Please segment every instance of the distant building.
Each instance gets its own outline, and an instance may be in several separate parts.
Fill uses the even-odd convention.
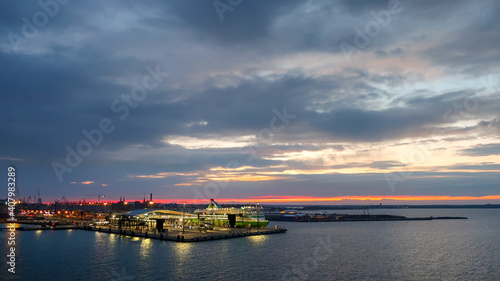
[[[7,218],[8,216],[8,210],[7,199],[0,199],[0,218]]]

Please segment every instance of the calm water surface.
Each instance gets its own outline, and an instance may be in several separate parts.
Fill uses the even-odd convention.
[[[0,266],[0,280],[316,280],[500,280],[500,209],[405,209],[401,210],[371,210],[372,214],[389,214],[411,216],[468,216],[468,220],[378,222],[298,223],[271,222],[269,226],[284,225],[289,233],[196,243],[179,243],[126,237],[110,234],[77,230],[59,231],[17,232],[17,255],[16,274],[7,273],[7,258],[6,231],[0,232],[2,262]],[[363,211],[337,211],[341,213],[358,213]]]

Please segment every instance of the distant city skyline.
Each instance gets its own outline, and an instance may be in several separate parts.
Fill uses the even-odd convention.
[[[488,205],[498,205],[498,200],[500,200],[500,196],[485,196],[481,197],[465,196],[369,196],[317,197],[283,196],[271,196],[240,198],[216,198],[215,200],[222,204],[251,204],[274,205],[384,205],[388,206],[395,205]],[[133,198],[121,197],[117,199],[113,198],[107,198],[103,197],[100,201],[96,198],[86,198],[83,200],[80,198],[70,198],[69,203],[79,202],[100,203],[116,203],[121,201],[128,202],[141,202],[145,201],[150,202],[149,197],[137,198]],[[167,204],[171,203],[182,204],[208,204],[211,199],[182,199],[176,198],[172,199],[166,198],[156,198],[151,201],[160,204]],[[54,201],[44,200],[44,204],[54,203]]]
[[[81,200],[101,194],[114,201],[124,196],[132,202],[152,193],[159,202],[206,202],[210,197],[222,202],[253,202],[291,204],[479,204],[500,203],[500,5],[498,1],[237,1],[155,1],[143,2],[121,1],[55,1],[3,2],[0,9],[1,121],[0,155],[1,179],[6,182],[8,165],[16,166],[19,198],[35,197],[38,188],[44,203],[62,198]]]

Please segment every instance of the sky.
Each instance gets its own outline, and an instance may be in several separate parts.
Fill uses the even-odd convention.
[[[500,3],[496,1],[287,1],[227,0],[203,1],[42,1],[0,1],[0,164],[2,181],[7,182],[7,167],[12,164],[16,170],[17,197],[34,197],[38,189],[45,203],[63,197],[72,200],[92,199],[104,195],[106,200],[137,200],[152,192],[155,200],[167,202],[206,202],[208,198],[216,198],[223,202],[278,202],[286,204],[353,204],[500,203]]]

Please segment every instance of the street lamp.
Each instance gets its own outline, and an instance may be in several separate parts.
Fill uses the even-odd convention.
[[[257,207],[257,229],[259,229],[259,210]]]
[[[185,222],[184,218],[185,210],[185,203],[183,203],[183,208],[182,223],[182,232],[184,235],[184,230],[185,226],[184,228]]]

